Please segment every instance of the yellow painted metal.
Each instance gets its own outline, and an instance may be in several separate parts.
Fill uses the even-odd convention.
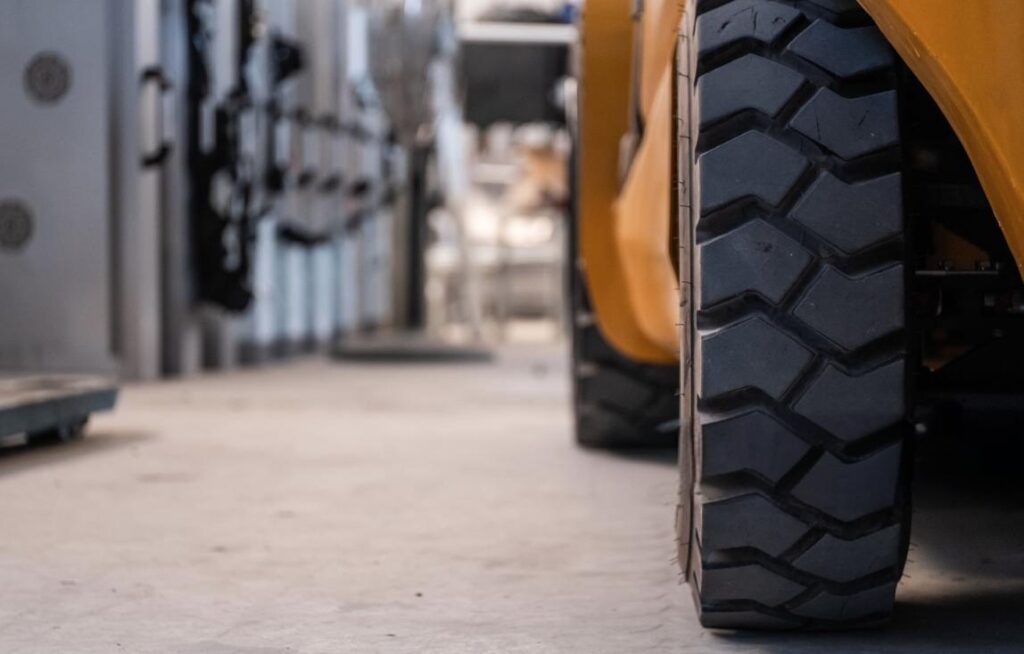
[[[1024,81],[1024,0],[860,0],[902,57],[941,107],[969,154],[1019,267],[1024,271]]]
[[[649,115],[654,104],[661,82],[666,71],[671,70],[674,66],[677,36],[686,0],[646,0],[643,29],[643,46],[641,80],[641,106],[645,116]]]
[[[617,202],[619,191],[619,145],[629,126],[629,115],[633,29],[630,0],[588,0],[583,7],[580,29],[580,116],[578,184],[579,240],[580,254],[597,321],[602,333],[612,346],[631,358],[652,363],[675,361],[675,354],[650,337],[641,321],[643,301],[634,295],[628,280],[637,278],[624,270],[628,264],[636,268],[641,262],[631,261],[619,239],[619,220],[629,213]]]
[[[664,70],[647,115],[645,134],[616,207],[617,228],[615,236],[624,261],[623,271],[631,305],[643,336],[660,349],[663,355],[660,361],[674,361],[678,359],[679,343],[679,304],[678,277],[670,255],[670,221],[676,214],[671,205],[673,176],[672,159],[674,148],[674,134],[672,129],[673,103],[672,66]]]
[[[676,0],[651,0],[644,17],[640,108],[645,117],[645,136],[620,195],[619,182],[619,144],[628,130],[633,36],[630,0],[588,0],[584,6],[581,23],[579,184],[580,252],[597,321],[608,342],[632,359],[653,363],[672,363],[678,360],[678,290],[670,256],[669,229],[672,178],[672,61],[680,3]]]

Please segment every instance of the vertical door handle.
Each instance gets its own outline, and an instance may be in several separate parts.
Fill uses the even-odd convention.
[[[173,127],[168,121],[168,116],[173,116],[174,86],[165,74],[161,67],[154,65],[143,70],[141,74],[141,97],[146,98],[149,92],[155,93],[156,100],[153,105],[153,122],[151,134],[155,143],[145,143],[142,150],[141,161],[142,166],[147,168],[160,166],[167,160],[173,150],[173,139],[169,130]]]

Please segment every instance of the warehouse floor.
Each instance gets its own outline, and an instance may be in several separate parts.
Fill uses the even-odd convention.
[[[941,461],[922,472],[909,580],[902,586],[900,614],[888,631],[825,636],[710,634],[699,630],[673,560],[673,506],[676,481],[672,454],[617,456],[580,451],[570,445],[565,360],[554,347],[506,349],[494,364],[344,366],[312,361],[281,367],[126,390],[119,413],[96,421],[87,441],[60,448],[0,451],[0,652],[235,654],[374,652],[544,653],[727,652],[815,652],[843,652],[1020,651],[1024,646],[1024,494],[1013,484],[974,474],[950,474]]]

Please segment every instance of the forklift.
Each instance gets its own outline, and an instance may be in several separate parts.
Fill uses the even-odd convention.
[[[680,486],[677,521],[679,563],[705,627],[735,629],[834,629],[881,623],[890,616],[910,543],[912,449],[916,436],[959,420],[1007,412],[1018,417],[1024,405],[1024,281],[1024,124],[1017,114],[1024,98],[1024,3],[991,0],[588,0],[581,21],[573,282],[576,439],[585,448],[623,448],[679,444]]]

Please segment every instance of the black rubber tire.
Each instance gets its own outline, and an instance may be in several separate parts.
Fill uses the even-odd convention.
[[[638,448],[673,447],[677,444],[679,422],[678,367],[647,364],[629,359],[608,343],[601,333],[591,309],[581,272],[573,274],[572,378],[576,441],[582,446],[592,448]]]
[[[684,332],[684,384],[679,555],[692,589],[703,625],[715,628],[840,628],[880,622],[890,615],[909,543],[909,477],[907,433],[906,282],[896,55],[855,0],[699,0],[688,9],[679,47],[679,145],[683,299],[692,323]]]
[[[570,304],[571,380],[576,442],[583,447],[606,449],[675,447],[678,441],[679,407],[678,395],[679,379],[678,367],[647,364],[630,359],[609,344],[601,332],[591,306],[584,270],[578,251],[578,220],[575,185],[575,156],[570,164],[571,194],[571,223],[568,242],[568,279]]]

